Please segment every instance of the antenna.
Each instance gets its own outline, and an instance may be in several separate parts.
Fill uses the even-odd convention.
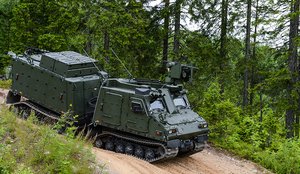
[[[96,65],[94,61],[92,61],[93,64],[99,72],[100,72],[100,71],[97,65]],[[85,49],[83,49],[83,50],[87,56],[91,59],[91,58],[88,53],[87,53]]]
[[[131,80],[133,77],[133,76],[130,72],[126,67],[125,65],[120,59],[111,47],[112,54],[113,53],[122,65],[128,74],[129,74]]]

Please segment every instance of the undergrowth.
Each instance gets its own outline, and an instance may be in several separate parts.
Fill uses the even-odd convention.
[[[197,100],[196,96],[194,100],[197,112],[208,121],[210,130],[210,141],[216,146],[229,151],[239,156],[256,162],[276,173],[283,174],[293,174],[300,173],[300,143],[299,139],[285,139],[284,113],[279,112],[267,105],[262,108],[262,119],[261,117],[261,112],[242,111],[242,108],[233,103],[229,97],[225,97],[226,91],[222,94],[220,93],[221,89],[218,82],[214,82],[205,91],[201,100]]]
[[[12,81],[10,80],[0,80],[0,88],[5,89],[9,89],[11,85]]]
[[[54,173],[52,174],[62,173],[66,174],[73,173],[81,174],[96,173],[101,173],[103,166],[99,166],[95,161],[95,157],[91,152],[91,147],[83,140],[79,138],[75,138],[72,136],[61,136],[47,125],[40,125],[34,124],[36,121],[32,115],[27,121],[17,119],[16,116],[5,108],[1,108],[0,113],[0,174],[13,173],[33,174],[36,173]]]

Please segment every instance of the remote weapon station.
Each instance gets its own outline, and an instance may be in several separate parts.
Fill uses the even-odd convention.
[[[186,91],[180,83],[192,80],[193,67],[174,62],[167,63],[168,73],[165,84],[159,81],[116,78],[110,78],[106,72],[100,71],[96,65],[97,61],[91,58],[72,51],[56,52],[47,52],[35,50],[27,50],[24,55],[17,56],[11,52],[12,62],[12,86],[7,98],[7,103],[11,104],[14,110],[23,117],[27,117],[33,111],[38,118],[55,122],[65,113],[70,112],[76,116],[77,127],[87,125],[95,137],[94,146],[117,152],[132,155],[150,162],[156,161],[182,155],[187,155],[202,151],[207,140],[209,131],[207,122],[191,109],[187,96]]]

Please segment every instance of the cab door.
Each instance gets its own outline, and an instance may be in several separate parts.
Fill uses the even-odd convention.
[[[142,99],[136,98],[131,97],[129,100],[130,108],[127,115],[127,122],[126,124],[128,129],[140,132],[146,133],[148,132],[149,122],[149,118],[144,101]]]
[[[95,122],[100,122],[100,124],[104,125],[113,126],[117,126],[121,125],[122,105],[123,100],[123,96],[120,94],[112,92],[105,92],[103,96],[101,96],[102,101],[101,99],[98,103],[95,114],[93,119],[94,119]]]

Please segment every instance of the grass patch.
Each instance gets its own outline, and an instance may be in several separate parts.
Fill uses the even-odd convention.
[[[229,141],[233,138],[228,136],[227,141],[220,141],[215,139],[211,139],[211,141],[215,146],[220,148],[225,149],[230,152],[241,157],[251,160],[258,163],[264,167],[271,170],[275,173],[282,174],[293,174],[300,173],[300,140],[298,139],[284,140],[284,142],[278,142],[276,148],[270,148],[262,149],[252,144],[247,143],[240,140]]]
[[[7,110],[7,108],[2,107],[0,111],[0,173],[24,173],[28,174],[35,173],[63,173],[67,174],[70,173],[84,174],[93,173],[102,173],[103,169],[103,166],[99,166],[95,161],[95,157],[91,152],[91,146],[87,145],[85,141],[78,138],[73,138],[59,135],[47,125],[38,125],[34,124],[35,120],[31,116],[27,121],[17,119],[15,115]]]
[[[300,173],[300,140],[294,139],[296,140],[287,140],[278,146],[278,149],[274,150],[268,150],[260,152],[257,153],[255,160],[260,163],[264,166],[268,168],[271,168],[275,173],[282,174],[293,174]]]
[[[9,89],[12,83],[12,81],[10,80],[0,80],[0,88],[5,89]]]

